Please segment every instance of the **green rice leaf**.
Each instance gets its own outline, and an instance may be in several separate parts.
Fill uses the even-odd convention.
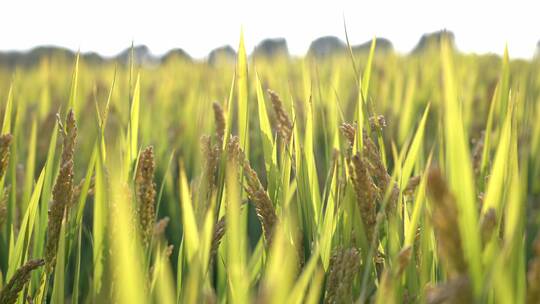
[[[443,39],[441,50],[443,72],[444,98],[445,111],[444,116],[444,130],[446,142],[446,154],[447,174],[449,178],[450,188],[456,197],[459,213],[459,231],[463,241],[464,251],[464,255],[468,265],[473,285],[474,293],[477,297],[480,295],[482,283],[482,265],[480,257],[480,240],[476,207],[474,182],[470,154],[468,148],[468,138],[464,128],[464,122],[462,117],[461,108],[458,97],[453,61],[451,50],[447,40]]]

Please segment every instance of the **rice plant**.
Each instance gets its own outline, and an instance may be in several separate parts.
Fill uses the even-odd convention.
[[[540,121],[540,93],[539,60],[511,60],[507,49],[502,57],[461,54],[444,34],[421,53],[405,55],[378,51],[375,38],[367,52],[348,51],[325,57],[249,57],[241,34],[235,63],[226,61],[215,64],[178,58],[151,67],[140,63],[133,57],[128,64],[110,62],[94,63],[78,55],[69,59],[53,54],[36,65],[14,69],[0,68],[0,94],[3,119],[0,141],[0,303],[518,303],[540,303]]]

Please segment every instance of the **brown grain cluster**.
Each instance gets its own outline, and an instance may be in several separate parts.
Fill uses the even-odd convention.
[[[263,230],[267,243],[271,243],[273,231],[277,218],[273,204],[267,192],[262,185],[255,171],[251,167],[247,161],[244,161],[243,169],[247,183],[246,190],[250,199],[253,203],[258,217],[262,225]]]
[[[380,191],[376,185],[368,169],[368,164],[364,158],[358,154],[352,157],[349,163],[349,168],[353,187],[356,194],[356,198],[368,242],[371,243],[373,236],[376,223],[376,216],[377,212],[376,201],[378,198]]]
[[[46,262],[42,259],[37,260],[31,260],[27,262],[16,271],[8,283],[4,287],[0,292],[0,304],[12,304],[16,302],[19,296],[19,294],[30,279],[31,272],[39,267],[43,266]]]
[[[210,196],[212,190],[216,185],[216,178],[220,157],[220,153],[221,149],[219,145],[212,145],[211,138],[208,136],[201,136],[201,150],[205,161],[203,167],[203,175],[204,175],[207,188],[207,195]]]
[[[370,127],[372,131],[381,131],[387,126],[385,117],[382,115],[377,115],[369,118]]]
[[[458,222],[458,211],[455,199],[439,169],[434,168],[430,170],[428,177],[428,188],[430,199],[432,206],[431,219],[437,242],[437,250],[446,268],[448,275],[448,281],[429,290],[428,289],[427,298],[428,303],[470,303],[472,300],[472,292],[467,272],[467,265],[463,253],[462,241],[459,233],[456,229],[459,227]]]
[[[243,162],[244,156],[244,154],[240,147],[239,137],[237,136],[231,136],[227,143],[226,149],[228,161],[232,163],[234,167],[238,167]]]
[[[234,135],[227,144],[227,151],[229,160],[233,162],[235,166],[241,169],[246,180],[246,184],[245,189],[248,194],[250,200],[254,206],[257,215],[262,227],[267,244],[270,244],[275,223],[277,222],[277,216],[272,202],[267,192],[261,183],[256,172],[252,168],[246,158],[244,153],[240,147],[238,138]]]
[[[154,175],[155,167],[153,147],[149,146],[141,153],[138,164],[135,181],[135,186],[138,203],[138,213],[142,244],[147,248],[149,245],[152,234],[154,230],[155,216],[156,216],[155,203],[156,187],[154,181]]]
[[[0,136],[0,179],[4,177],[7,170],[8,162],[9,162],[10,150],[10,145],[13,139],[12,135],[8,133]]]
[[[9,148],[12,140],[12,134],[5,134],[0,137],[0,180],[4,179],[7,169],[9,160],[10,150]],[[9,191],[7,187],[2,194],[1,192],[0,201],[0,226],[3,224],[7,216],[7,200]]]
[[[49,209],[49,213],[47,231],[47,238],[45,250],[45,268],[47,273],[51,273],[55,266],[56,260],[56,255],[62,222],[67,209],[72,201],[74,184],[73,176],[74,174],[74,150],[76,141],[77,131],[76,122],[74,112],[70,110],[66,119],[65,126],[59,121],[61,131],[63,138],[63,146],[61,158],[60,170],[53,189],[53,194],[52,202]]]
[[[421,177],[419,176],[414,176],[410,178],[403,192],[406,195],[412,196],[416,190],[419,185],[421,181]]]
[[[71,206],[75,205],[79,200],[86,180],[83,178],[73,189],[72,201],[70,205]],[[88,185],[87,195],[92,195],[94,191],[95,185],[95,179],[93,176],[90,180],[89,187]]]
[[[385,166],[380,153],[379,149],[373,141],[364,130],[363,135],[363,145],[362,156],[367,164],[368,170],[375,184],[380,191],[379,195],[381,199],[384,198],[388,190],[387,205],[386,211],[390,213],[394,211],[399,197],[399,187],[392,179]],[[349,152],[351,152],[355,141],[357,125],[356,123],[344,123],[339,127],[349,144]]]
[[[213,104],[213,108],[216,128],[216,138],[218,142],[218,146],[220,149],[224,146],[223,145],[226,123],[224,111],[220,104],[218,102],[214,102]]]
[[[351,181],[355,191],[357,203],[359,208],[366,233],[367,241],[372,242],[376,224],[377,208],[377,203],[386,204],[386,213],[389,214],[395,211],[399,194],[399,188],[388,173],[380,155],[379,150],[365,131],[363,134],[363,148],[362,153],[358,153],[351,155],[353,146],[355,142],[357,127],[356,123],[344,123],[339,127],[349,144],[349,152],[347,158]]]
[[[268,90],[268,93],[270,96],[273,108],[276,116],[277,124],[277,128],[279,136],[283,141],[283,142],[288,143],[291,137],[292,133],[293,126],[292,122],[284,108],[281,100],[278,94],[272,90]]]
[[[401,278],[407,267],[411,261],[413,252],[413,246],[407,246],[400,251],[397,256],[396,263],[389,267],[388,267],[381,271],[382,273],[382,277],[379,285],[379,289],[377,293],[377,297],[385,299],[386,303],[395,303],[396,298],[395,290],[395,286],[400,283]],[[406,296],[410,298],[412,296],[408,295]],[[410,303],[408,302],[404,300],[404,303]],[[405,300],[405,294],[404,297]]]
[[[364,153],[369,162],[371,173],[378,188],[381,189],[381,197],[387,199],[386,206],[386,212],[390,214],[395,211],[399,197],[399,188],[396,182],[393,181],[384,164],[379,150],[370,137],[364,132],[363,136],[364,148]]]
[[[426,294],[426,303],[431,304],[455,304],[474,303],[472,299],[472,295],[471,284],[470,280],[467,275],[460,275],[446,282],[438,285],[434,287],[428,288]]]
[[[462,244],[460,234],[456,230],[458,226],[458,211],[454,196],[452,195],[442,174],[438,169],[431,169],[428,176],[428,188],[432,206],[432,211],[431,220],[435,232],[439,254],[447,266],[448,273],[452,276],[467,273],[467,266],[463,255]]]
[[[472,160],[474,172],[477,174],[480,173],[481,167],[482,156],[484,148],[485,134],[485,132],[482,132],[479,138],[473,140],[473,143]]]
[[[482,246],[484,247],[488,242],[492,236],[496,229],[497,223],[497,219],[496,212],[494,208],[489,208],[485,214],[482,217],[480,221],[480,227]]]
[[[331,256],[330,263],[326,285],[326,295],[324,301],[325,304],[338,303],[354,303],[353,298],[352,287],[355,277],[359,273],[360,267],[360,252],[355,248],[344,249],[340,248],[336,248]]]
[[[343,123],[339,128],[347,140],[349,144],[350,147],[353,147],[356,134],[357,123]]]
[[[222,239],[225,234],[226,230],[226,218],[224,215],[216,224],[214,228],[214,231],[212,239],[211,251],[210,255],[212,258],[216,254]]]
[[[159,237],[163,236],[168,225],[170,221],[170,219],[169,217],[165,217],[156,222],[155,226],[154,224],[154,229],[153,233],[155,237]]]

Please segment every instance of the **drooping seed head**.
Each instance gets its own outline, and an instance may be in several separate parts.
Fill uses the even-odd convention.
[[[472,289],[470,280],[467,275],[460,275],[453,278],[446,282],[434,287],[428,288],[426,292],[426,303],[431,304],[441,304],[446,303],[450,304],[473,303]]]
[[[174,249],[174,245],[168,245],[166,249],[165,250],[165,256],[168,258],[170,258],[172,254]]]
[[[4,177],[6,173],[9,160],[10,150],[9,148],[13,138],[11,134],[5,134],[1,136],[0,137],[0,180]]]
[[[168,217],[164,217],[157,222],[154,227],[154,231],[153,233],[155,237],[159,237],[163,236],[168,225],[170,221],[170,218]]]
[[[85,183],[87,181],[83,178],[73,189],[72,201],[70,205],[70,206],[74,206],[79,200]],[[95,179],[96,178],[92,177],[88,186],[87,195],[92,195],[94,191],[95,183]]]
[[[356,199],[368,242],[371,242],[374,232],[376,221],[376,201],[379,197],[380,191],[374,182],[368,169],[367,164],[364,158],[358,154],[355,154],[351,159],[349,166],[353,188],[356,194]]]
[[[381,131],[387,126],[386,123],[385,117],[382,115],[376,115],[378,116],[373,116],[369,118],[370,127],[372,131]]]
[[[220,149],[220,145],[212,145],[210,136],[201,136],[201,147],[202,153],[204,157],[204,163],[203,167],[205,180],[208,191],[207,195],[209,196],[212,190],[216,183],[216,178],[219,161]]]
[[[278,133],[281,139],[286,143],[288,143],[292,134],[293,125],[291,120],[288,115],[283,106],[283,104],[278,94],[272,90],[268,90],[268,94],[270,95],[273,108],[276,115],[277,121],[277,127]]]
[[[356,134],[356,123],[348,124],[350,123],[343,123],[342,125],[341,123],[340,129],[343,134],[347,140],[351,148],[354,144],[354,142]]]
[[[326,287],[326,295],[323,303],[353,303],[352,287],[354,280],[360,269],[360,252],[355,248],[344,249],[338,248],[333,251],[330,261],[329,272]]]
[[[473,166],[474,172],[478,174],[480,172],[481,166],[482,156],[484,148],[484,144],[485,132],[482,132],[479,138],[477,139],[473,142],[474,146],[472,154]]]
[[[142,242],[146,248],[148,245],[154,229],[155,215],[155,201],[156,187],[154,181],[154,175],[155,167],[153,147],[150,146],[143,150],[139,159],[135,181],[135,187],[139,205],[138,208],[139,222]]]
[[[232,162],[235,167],[241,168],[247,183],[246,187],[246,191],[250,199],[254,206],[263,230],[267,244],[270,244],[274,226],[277,220],[277,216],[272,202],[267,192],[261,183],[256,172],[252,168],[246,158],[244,153],[240,147],[238,137],[234,136],[227,142],[227,152],[229,161]]]
[[[494,208],[489,208],[486,213],[482,216],[480,223],[481,237],[483,247],[486,245],[495,231],[497,224],[497,219],[496,212]]]
[[[409,246],[400,251],[398,255],[398,264],[397,275],[400,276],[404,272],[406,268],[409,264],[411,260],[413,251],[413,247]]]
[[[421,177],[419,176],[414,176],[410,178],[403,192],[405,194],[410,196],[414,194],[414,192],[420,183],[421,179]]]
[[[252,203],[254,204],[257,215],[261,223],[267,244],[271,243],[272,236],[277,218],[274,206],[267,192],[262,185],[256,172],[254,171],[246,160],[243,166],[243,170],[247,183],[246,191]]]
[[[467,266],[464,258],[460,234],[456,231],[456,227],[459,227],[458,222],[458,209],[453,195],[451,194],[446,182],[441,173],[438,169],[430,169],[428,177],[428,189],[432,204],[432,211],[431,220],[436,236],[439,254],[446,265],[450,277],[461,275],[467,273]]]
[[[31,272],[39,267],[43,266],[46,262],[42,259],[37,260],[31,260],[21,267],[15,272],[10,280],[3,288],[0,292],[0,303],[5,304],[12,304],[16,302],[19,296],[19,294],[30,279]]]
[[[214,115],[216,130],[216,137],[218,142],[218,146],[220,150],[222,149],[224,137],[226,122],[226,121],[223,108],[221,106],[218,102],[214,102],[213,105]]]
[[[63,145],[61,159],[60,170],[53,188],[52,200],[49,211],[47,230],[47,238],[45,248],[45,269],[47,273],[51,273],[54,268],[56,261],[56,256],[61,227],[65,212],[73,200],[74,180],[73,182],[74,170],[74,152],[76,141],[77,129],[74,112],[71,109],[68,113],[64,126],[59,119],[60,130],[63,137]]]
[[[211,252],[211,257],[214,257],[217,252],[218,249],[226,230],[226,218],[224,215],[216,224],[214,228],[214,231],[212,239]]]
[[[393,181],[385,166],[378,148],[370,137],[364,132],[363,136],[364,148],[364,152],[368,160],[370,165],[369,167],[375,183],[384,195],[388,190],[389,192],[388,201],[386,207],[386,212],[390,214],[396,210],[397,202],[399,198],[399,188],[396,182]]]
[[[7,170],[9,159],[10,151],[9,147],[12,140],[12,134],[5,134],[0,137],[0,181],[5,175]],[[1,192],[0,201],[0,227],[6,219],[7,215],[7,203],[9,188],[6,188],[2,194]]]
[[[243,152],[241,148],[240,147],[240,142],[238,137],[236,136],[231,136],[231,137],[227,143],[226,151],[227,151],[228,160],[230,161],[236,166],[242,165],[245,157]]]
[[[77,129],[74,111],[70,110],[67,115],[66,120],[64,125],[59,122],[60,128],[61,133],[62,132],[63,136],[63,140],[62,161],[67,162],[68,160],[73,159],[73,157],[75,146],[77,133]]]
[[[2,226],[5,221],[7,217],[7,200],[8,202],[10,188],[8,187],[7,186],[1,194],[0,201],[0,227]]]

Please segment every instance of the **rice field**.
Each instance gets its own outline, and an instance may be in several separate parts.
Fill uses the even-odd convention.
[[[208,63],[174,56],[162,64],[149,66],[132,59],[125,63],[97,63],[53,54],[34,66],[0,67],[0,295],[0,303],[491,303],[540,303],[540,60],[511,60],[507,49],[504,56],[461,54],[445,36],[412,55],[378,51],[375,38],[367,51],[349,51],[325,57],[248,57],[241,35],[236,59]]]

